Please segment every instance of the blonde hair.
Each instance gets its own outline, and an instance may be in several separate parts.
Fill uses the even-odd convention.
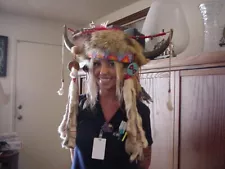
[[[99,89],[97,85],[96,78],[94,77],[93,70],[93,65],[94,59],[91,59],[90,62],[89,67],[89,71],[86,83],[86,95],[87,99],[84,104],[84,107],[86,107],[90,106],[91,109],[93,109],[96,103],[98,94],[98,89]]]
[[[117,76],[116,81],[116,95],[119,101],[121,102],[123,98],[122,91],[123,80],[123,76],[124,74],[122,70],[123,70],[123,64],[118,62],[114,62],[116,71],[116,78]]]

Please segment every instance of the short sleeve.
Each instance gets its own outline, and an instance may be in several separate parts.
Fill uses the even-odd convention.
[[[142,122],[143,128],[145,132],[146,138],[148,142],[148,145],[151,146],[153,142],[151,131],[150,113],[150,109],[143,103],[140,101],[138,101],[137,104],[138,111],[142,119]]]

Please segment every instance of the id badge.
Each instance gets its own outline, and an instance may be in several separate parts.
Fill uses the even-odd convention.
[[[94,138],[93,144],[92,155],[92,159],[104,160],[105,156],[106,140],[105,138]]]

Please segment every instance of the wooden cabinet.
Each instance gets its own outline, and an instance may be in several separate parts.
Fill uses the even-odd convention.
[[[185,59],[178,64],[181,58],[177,58],[172,60],[174,64],[171,68],[171,94],[173,110],[169,111],[167,107],[168,95],[169,70],[166,66],[168,60],[153,61],[148,64],[142,72],[141,76],[141,84],[152,97],[154,102],[149,105],[151,112],[151,121],[153,140],[154,142],[152,148],[152,161],[150,169],[225,169],[225,53],[222,52],[216,53],[199,56],[202,59],[196,66],[194,61],[192,64],[187,64],[191,60],[190,56],[186,61],[185,66]],[[221,59],[216,63],[209,58],[214,56]],[[159,64],[157,68],[156,62]]]
[[[180,150],[179,148],[180,165],[179,165],[181,169],[225,169],[225,68],[212,68],[210,69],[206,69],[187,71],[182,71],[180,79],[181,86],[180,99],[181,97],[180,108]]]

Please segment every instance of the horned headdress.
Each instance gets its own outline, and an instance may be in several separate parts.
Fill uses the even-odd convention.
[[[147,36],[143,35],[135,29],[127,29],[112,26],[108,27],[106,25],[96,26],[92,26],[89,28],[85,28],[75,31],[72,30],[73,41],[70,41],[67,34],[68,30],[66,26],[64,28],[64,43],[67,48],[74,55],[74,60],[69,63],[69,67],[71,79],[70,87],[69,88],[68,103],[66,107],[66,112],[58,129],[62,139],[63,139],[62,146],[66,148],[74,148],[76,143],[76,119],[78,112],[78,104],[79,100],[78,91],[78,81],[77,83],[78,72],[80,68],[79,63],[86,60],[90,62],[84,67],[89,70],[89,78],[86,96],[87,96],[87,102],[90,107],[93,107],[97,97],[97,85],[93,78],[91,78],[92,66],[91,64],[94,58],[111,60],[115,62],[115,66],[117,75],[117,83],[116,81],[117,88],[116,92],[118,99],[124,101],[127,118],[127,137],[125,146],[127,153],[131,155],[130,160],[132,161],[137,158],[141,158],[143,148],[147,147],[147,141],[142,126],[142,120],[138,112],[136,105],[136,100],[138,97],[147,98],[146,93],[141,86],[137,75],[140,67],[164,52],[169,45],[172,37],[172,29],[169,33],[168,39],[158,48],[152,51],[144,51],[145,42],[145,38],[153,38],[167,34],[163,32],[157,35]]]

